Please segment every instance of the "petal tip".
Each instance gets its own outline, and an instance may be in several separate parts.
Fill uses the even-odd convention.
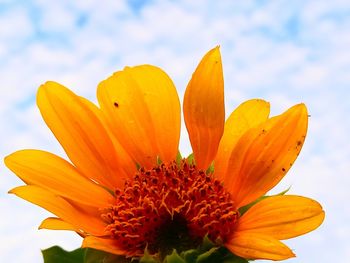
[[[11,158],[13,154],[14,153],[10,154],[6,156],[5,156],[3,160],[5,165],[8,167],[9,167],[9,163],[11,162]]]
[[[17,188],[19,187],[16,187],[8,191],[8,194],[15,194],[16,196],[17,192]]]
[[[324,222],[326,215],[325,211],[323,210],[321,210],[320,215],[319,213],[320,218],[319,222],[319,226]],[[322,209],[322,207],[320,208]]]
[[[305,103],[298,103],[300,104],[296,104],[294,107],[294,108],[302,113],[305,113],[307,116],[307,107]]]
[[[204,56],[211,60],[215,61],[215,63],[221,63],[221,58],[220,47],[219,45],[209,51],[207,52],[208,53]]]
[[[46,90],[53,88],[55,86],[56,86],[60,85],[56,82],[52,81],[46,81],[46,82],[40,85],[38,89],[38,93],[43,91]]]
[[[63,91],[67,92],[68,91],[70,92],[66,87],[62,85],[57,82],[53,81],[46,81],[45,83],[40,85],[37,92],[37,101],[38,103],[40,99],[46,100],[49,97],[55,94],[58,94],[59,91]]]
[[[291,250],[290,249],[289,257],[287,258],[291,258],[296,257],[296,254]]]

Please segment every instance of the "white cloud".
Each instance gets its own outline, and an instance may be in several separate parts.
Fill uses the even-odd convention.
[[[294,167],[279,188],[292,185],[292,192],[314,197],[324,204],[327,214],[326,223],[316,232],[291,242],[299,257],[286,262],[344,262],[344,258],[349,256],[350,244],[347,238],[350,210],[343,204],[349,197],[347,185],[350,185],[348,158],[350,151],[348,136],[350,122],[347,117],[350,109],[350,95],[348,88],[350,81],[350,19],[347,13],[350,7],[346,1],[293,1],[268,2],[240,1],[150,1],[138,11],[132,10],[126,1],[106,1],[103,5],[93,1],[62,1],[53,3],[40,0],[28,2],[24,5],[9,1],[0,13],[0,34],[0,116],[1,156],[25,147],[46,149],[64,155],[58,144],[45,126],[35,105],[35,94],[38,86],[47,80],[55,80],[73,89],[77,93],[95,101],[95,89],[98,82],[124,66],[146,63],[156,64],[166,70],[179,88],[180,98],[197,63],[206,50],[220,43],[224,62],[227,114],[243,100],[254,97],[262,97],[272,102],[273,114],[278,114],[293,104],[305,101],[311,115],[309,132],[305,147]],[[1,196],[0,210],[6,212],[1,221],[0,256],[4,259],[11,257],[13,262],[40,262],[40,248],[57,243],[72,249],[79,244],[79,238],[54,232],[48,234],[35,230],[46,213],[35,207],[13,197]],[[5,168],[1,167],[0,195],[21,182]],[[180,143],[184,153],[189,153],[188,138]],[[20,248],[21,253],[13,253]],[[315,253],[309,251],[328,251]],[[26,216],[23,221],[23,210]]]

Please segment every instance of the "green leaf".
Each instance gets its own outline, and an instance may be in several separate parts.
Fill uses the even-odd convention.
[[[85,248],[84,261],[82,262],[87,263],[116,263],[114,262],[123,263],[129,263],[132,261],[131,260],[126,258],[123,256],[111,254],[106,252],[94,249],[88,248],[86,250]]]
[[[44,259],[44,263],[160,263],[159,259],[154,257],[148,253],[147,249],[146,249],[143,257],[139,259],[128,258],[89,248],[81,248],[71,251],[66,251],[57,246],[55,246],[42,251]],[[201,246],[196,249],[192,249],[182,252],[180,256],[174,248],[172,254],[166,256],[163,263],[237,263],[248,263],[248,261],[232,254],[230,251],[223,247],[217,247],[206,237],[205,237]]]
[[[84,249],[80,248],[72,251],[67,251],[63,249],[58,246],[54,246],[47,249],[43,250],[42,251],[43,256],[44,260],[44,263],[63,263],[61,262],[68,263],[84,263]]]
[[[186,263],[183,258],[180,257],[175,249],[174,249],[171,255],[166,256],[165,261],[164,259],[164,263]]]

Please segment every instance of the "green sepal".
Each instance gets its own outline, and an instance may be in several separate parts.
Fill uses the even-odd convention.
[[[220,263],[249,263],[246,259],[239,257],[233,254],[228,250],[224,247],[212,247],[207,251],[203,253],[198,256],[194,263],[211,263],[215,262]]]
[[[186,263],[195,263],[197,258],[200,254],[200,252],[196,249],[191,249],[186,251],[185,251],[181,253],[182,258],[184,259]]]
[[[248,263],[248,261],[233,254],[227,249],[224,247],[220,247],[216,245],[206,236],[203,239],[202,243],[197,249],[193,249],[185,251],[180,254],[183,259],[185,263],[214,263],[212,262],[219,263]]]
[[[196,260],[196,263],[205,263],[216,262],[220,262],[218,257],[217,253],[216,253],[219,248],[220,247],[214,247],[209,250],[199,255]]]
[[[179,150],[176,157],[176,163],[179,167],[181,164],[182,160],[182,156]]]
[[[139,262],[142,263],[159,263],[159,261],[149,254],[148,249],[147,251],[147,247],[144,252],[144,255],[140,258]]]
[[[174,249],[172,253],[173,254],[171,254],[167,256],[166,257],[164,261],[164,263],[186,263],[186,261],[179,255],[175,249]]]
[[[250,208],[259,202],[267,198],[275,196],[279,196],[284,195],[289,191],[291,187],[290,187],[285,190],[277,194],[273,195],[268,195],[259,197],[259,198],[252,202],[247,205],[243,206],[244,207],[239,208],[239,212],[241,216],[242,215],[247,212]]]
[[[186,158],[189,165],[195,165],[195,163],[194,154],[192,153]]]
[[[203,253],[209,250],[214,247],[215,247],[215,244],[209,239],[207,235],[205,235],[202,241],[202,243],[198,249],[201,253]]]
[[[221,262],[224,263],[248,263],[249,261],[249,260],[242,258],[233,254],[227,249],[224,247],[220,247],[219,251],[217,252],[221,254]]]
[[[289,192],[289,191],[291,188],[291,186],[289,187],[285,190],[275,195],[275,196],[279,196],[284,195],[288,192]]]
[[[44,259],[44,263],[63,263],[61,262],[70,263],[84,263],[84,250],[80,248],[72,251],[67,251],[58,246],[54,246],[41,251]]]
[[[207,176],[209,174],[213,174],[215,169],[214,164],[214,163],[213,161],[207,169],[206,172]]]

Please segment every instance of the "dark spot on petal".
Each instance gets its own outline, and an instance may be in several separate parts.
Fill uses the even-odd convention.
[[[282,171],[285,172],[287,170],[284,168],[282,168]]]
[[[114,105],[117,109],[119,106],[120,105],[116,102],[114,102]]]

